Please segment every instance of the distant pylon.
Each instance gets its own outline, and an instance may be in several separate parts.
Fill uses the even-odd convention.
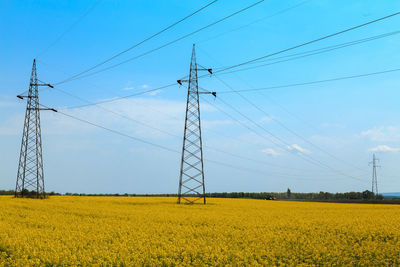
[[[15,197],[21,197],[28,196],[38,198],[45,198],[44,175],[43,170],[42,147],[40,119],[40,110],[48,110],[57,111],[49,108],[40,108],[39,99],[39,93],[38,86],[46,86],[53,87],[49,84],[38,84],[38,81],[36,67],[36,62],[34,59],[33,64],[28,93],[28,95],[18,95],[17,97],[21,99],[27,98],[27,103],[22,140],[20,154],[15,193]]]
[[[185,121],[183,142],[181,163],[178,196],[178,205],[183,199],[187,204],[192,204],[202,199],[204,204],[206,204],[204,173],[201,127],[200,113],[199,94],[210,94],[216,96],[216,92],[201,92],[199,93],[197,71],[200,70],[205,70],[212,74],[212,70],[203,68],[199,69],[197,67],[195,51],[195,46],[193,43],[193,47],[190,66],[189,80],[180,80],[176,81],[182,86],[182,82],[188,82],[188,89]]]
[[[371,164],[373,168],[372,175],[372,192],[376,195],[378,195],[378,188],[377,175],[376,168],[379,167],[376,163],[380,160],[375,157],[375,154],[373,154],[373,160],[369,163]]]

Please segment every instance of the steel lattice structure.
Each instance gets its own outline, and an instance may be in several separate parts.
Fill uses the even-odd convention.
[[[178,196],[178,203],[181,203],[182,200],[189,204],[193,204],[197,201],[202,199],[204,204],[206,204],[204,176],[204,168],[202,142],[199,95],[197,70],[206,70],[212,73],[211,69],[198,69],[197,67],[195,49],[195,45],[193,45],[190,68],[189,80],[184,82],[188,82],[188,89],[185,121],[183,142],[181,163]],[[185,80],[178,80],[180,85]],[[203,93],[212,93],[210,92],[200,92]]]
[[[375,157],[375,154],[373,154],[373,158],[372,162],[369,163],[372,164],[373,168],[372,175],[372,192],[376,195],[378,195],[378,188],[377,175],[376,168],[381,166],[376,165],[378,164],[376,163],[380,160]]]
[[[34,59],[32,70],[28,94],[27,96],[18,96],[20,99],[27,98],[27,103],[22,140],[20,154],[16,185],[15,193],[15,197],[22,197],[27,196],[39,198],[45,198],[44,176],[43,169],[42,146],[40,119],[40,114],[39,93],[38,86],[52,86],[48,84],[38,84],[38,81],[36,67],[36,62]]]

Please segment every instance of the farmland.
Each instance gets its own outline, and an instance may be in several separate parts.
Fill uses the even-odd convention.
[[[1,196],[0,201],[0,265],[6,266],[47,265],[141,265],[153,266],[172,265],[198,266],[203,265],[219,266],[226,265],[373,265],[400,265],[400,207],[395,205],[350,204],[270,201],[242,199],[208,199],[208,205],[176,205],[176,198],[158,197],[95,197],[53,196],[46,200],[24,199],[15,199],[9,196]]]

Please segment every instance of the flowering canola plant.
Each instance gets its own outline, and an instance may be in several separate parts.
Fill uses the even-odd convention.
[[[175,198],[159,197],[92,197],[54,196],[44,200],[26,199],[16,199],[4,195],[0,200],[0,266],[77,266],[236,266],[240,265],[255,266],[276,266],[285,265],[308,266],[325,265],[396,266],[400,265],[400,206],[390,205],[319,203],[236,199],[208,199],[208,205],[178,205]]]

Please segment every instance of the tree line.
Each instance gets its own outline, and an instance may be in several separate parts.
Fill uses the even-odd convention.
[[[334,193],[320,191],[319,193],[298,193],[292,192],[289,188],[286,192],[261,192],[257,193],[253,192],[236,192],[226,193],[228,192],[220,193],[208,193],[207,195],[208,197],[233,198],[241,198],[264,199],[291,200],[364,200],[379,199],[383,199],[382,195],[376,195],[372,192],[368,190],[361,192],[356,192]]]
[[[207,193],[205,197],[222,198],[247,198],[251,199],[286,200],[369,200],[376,199],[380,200],[383,199],[382,195],[375,195],[372,191],[367,190],[360,192],[333,193],[320,191],[319,193],[297,193],[293,192],[289,189],[285,192],[221,192]],[[177,194],[130,194],[126,193],[124,194],[96,194],[74,193],[66,193],[63,195],[82,196],[152,196],[173,197],[177,197]],[[15,190],[0,190],[0,195],[14,195]],[[63,194],[52,192],[47,193],[47,195],[61,195]]]

